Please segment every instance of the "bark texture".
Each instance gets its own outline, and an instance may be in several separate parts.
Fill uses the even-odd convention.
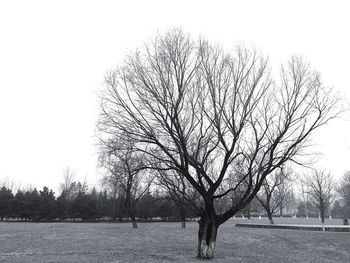
[[[204,218],[201,218],[199,222],[198,239],[198,252],[197,257],[201,259],[211,259],[214,257],[214,253],[216,242],[217,232],[218,226],[214,223]]]

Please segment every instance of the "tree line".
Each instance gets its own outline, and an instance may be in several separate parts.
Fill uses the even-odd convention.
[[[68,169],[65,175],[65,184],[61,184],[61,193],[56,197],[54,191],[46,187],[39,191],[35,188],[26,190],[19,189],[14,193],[11,187],[5,186],[0,187],[0,221],[11,220],[38,222],[63,221],[120,221],[132,221],[133,226],[137,226],[136,219],[140,221],[152,221],[156,220],[167,221],[182,221],[182,227],[186,227],[186,219],[199,217],[196,211],[190,206],[186,206],[178,200],[178,196],[171,195],[171,191],[166,191],[166,188],[154,180],[152,190],[148,188],[137,200],[134,195],[130,194],[130,199],[133,204],[133,218],[131,218],[128,206],[127,194],[123,188],[110,188],[98,191],[94,186],[90,191],[86,184],[76,181],[72,181],[72,175]],[[324,171],[314,171],[310,174],[301,176],[292,175],[291,170],[282,169],[264,182],[263,186],[256,196],[238,215],[248,218],[262,216],[267,216],[273,225],[273,218],[277,216],[294,216],[306,218],[320,218],[323,223],[326,217],[340,218],[350,218],[350,172],[345,173],[337,185],[332,176]],[[222,203],[217,208],[225,211],[231,200],[224,198]],[[296,196],[295,189],[299,190]]]
[[[5,186],[0,187],[0,217],[1,221],[12,220],[38,222],[67,221],[102,221],[100,220],[123,221],[128,220],[127,208],[125,206],[125,199],[123,195],[115,196],[110,195],[106,190],[97,191],[94,187],[89,191],[83,187],[81,183],[73,183],[69,189],[64,191],[56,198],[54,192],[47,187],[43,187],[39,192],[36,188],[27,190],[19,190],[15,193],[10,189]],[[180,221],[180,216],[177,204],[165,196],[161,196],[147,192],[139,200],[136,208],[137,214],[137,218],[142,221],[154,220],[171,221]],[[187,208],[186,209],[188,217],[194,217],[194,212]]]

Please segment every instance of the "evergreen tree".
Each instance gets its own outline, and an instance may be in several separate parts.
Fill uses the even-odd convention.
[[[12,205],[12,216],[22,220],[26,220],[29,218],[30,214],[30,207],[29,207],[27,199],[23,191],[19,190],[18,190],[13,200]]]
[[[29,190],[25,192],[25,203],[27,207],[28,212],[27,214],[27,218],[28,218],[32,221],[39,221],[40,219],[40,206],[39,208],[40,201],[40,197],[38,192],[36,188],[35,187],[33,191]]]
[[[50,221],[55,219],[55,198],[54,193],[53,191],[48,189],[49,188],[45,186],[39,193],[40,193],[39,200],[39,214],[40,220],[44,220],[45,221],[49,220]]]
[[[14,197],[11,190],[6,188],[4,185],[0,190],[0,218],[2,222],[4,217],[5,218],[6,218],[10,216],[11,210],[11,204],[12,200]]]

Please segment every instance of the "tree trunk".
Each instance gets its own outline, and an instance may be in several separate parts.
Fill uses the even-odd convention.
[[[118,217],[118,221],[121,222],[123,221],[123,215],[120,213]]]
[[[116,198],[114,198],[116,197],[112,198],[112,208],[111,215],[112,221],[115,221],[117,216],[117,207]]]
[[[199,220],[198,241],[198,252],[197,257],[201,259],[212,259],[214,256],[214,251],[216,243],[217,232],[218,226],[214,223],[204,217],[203,217]]]
[[[128,215],[131,220],[133,228],[138,228],[138,226],[136,222],[135,213],[136,213],[134,204],[131,201],[131,199],[129,195],[127,195],[125,201],[125,206],[127,210]]]
[[[273,217],[272,219],[272,214],[270,213],[268,213],[268,217],[270,224],[274,224]]]
[[[305,207],[306,219],[310,218],[308,216],[308,207],[306,201],[305,203]]]
[[[180,212],[181,226],[182,228],[186,228],[186,211],[184,206],[183,205],[182,203],[180,206]]]
[[[279,210],[280,210],[280,217],[282,217],[283,213],[283,207],[281,203]]]
[[[325,218],[325,206],[322,204],[321,203],[320,210],[321,223],[324,224]]]
[[[138,227],[137,223],[135,219],[132,219],[132,224],[133,228],[138,228]]]
[[[247,207],[247,215],[249,221],[251,218],[251,211],[250,202]]]
[[[130,216],[133,228],[138,228],[138,227],[135,216],[133,214]]]

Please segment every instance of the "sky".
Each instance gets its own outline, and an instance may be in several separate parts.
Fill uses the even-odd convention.
[[[320,72],[324,83],[340,92],[347,105],[350,97],[349,79],[350,75],[350,38],[349,29],[350,21],[348,1],[215,1],[180,0],[176,1],[132,1],[89,1],[5,0],[0,2],[0,182],[10,179],[23,187],[31,185],[41,188],[45,185],[57,191],[64,170],[68,165],[76,174],[76,179],[85,180],[91,185],[98,185],[102,174],[97,167],[97,154],[95,128],[99,112],[97,92],[103,85],[104,76],[107,71],[121,63],[124,57],[150,39],[172,27],[180,27],[195,37],[202,36],[229,49],[238,42],[257,47],[268,56],[272,67],[277,68],[295,54],[303,56],[316,69]],[[338,179],[345,171],[350,169],[350,116],[346,113],[313,136],[315,151],[322,153],[316,166],[330,171]]]

